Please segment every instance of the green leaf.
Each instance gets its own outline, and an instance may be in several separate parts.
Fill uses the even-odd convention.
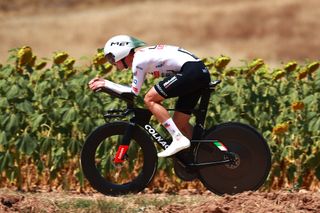
[[[39,84],[38,85],[37,90],[43,94],[47,93],[45,92],[47,91],[52,89],[50,89],[50,85],[47,81],[43,81]]]
[[[55,156],[60,157],[65,154],[65,151],[63,147],[59,147],[61,148],[58,148],[54,155]]]
[[[6,90],[8,86],[8,82],[6,80],[2,79],[0,81],[0,91],[2,91]]]
[[[57,149],[53,151],[53,156],[52,154],[53,162],[53,163],[50,169],[50,172],[52,172],[52,175],[56,176],[57,169],[63,166],[64,158],[66,153],[64,149],[64,147],[60,147],[58,148],[57,146]]]
[[[82,127],[83,132],[87,134],[91,132],[93,129],[93,124],[92,120],[88,117],[86,117],[82,123],[81,127]]]
[[[77,113],[75,108],[73,107],[65,113],[63,117],[64,123],[68,123],[67,124],[72,122],[76,120]]]
[[[19,87],[17,85],[13,85],[9,90],[6,95],[7,99],[10,100],[14,98],[17,98],[19,94]]]
[[[37,146],[37,144],[35,140],[31,138],[29,134],[28,133],[24,133],[22,139],[19,140],[17,144],[17,146],[18,150],[30,156],[35,150]]]
[[[83,97],[79,102],[82,107],[86,107],[90,105],[91,99],[89,95],[84,95]]]
[[[42,154],[46,154],[50,153],[52,148],[54,144],[54,140],[50,138],[45,138],[42,142],[41,144],[40,151]]]
[[[10,150],[7,151],[3,154],[2,159],[0,163],[0,172],[1,172],[6,170],[8,166],[12,165],[12,160],[13,158],[10,152],[8,151]]]
[[[7,145],[7,138],[5,130],[4,132],[3,130],[0,134],[0,144],[3,145]]]
[[[52,107],[52,106],[54,99],[51,95],[48,95],[42,99],[42,104],[47,107]]]
[[[81,187],[84,187],[84,179],[85,181],[84,175],[81,169],[77,168],[76,171],[75,175],[80,184]]]
[[[315,117],[309,122],[308,127],[309,131],[314,132],[318,131],[319,129],[320,131],[320,119],[319,117]]]
[[[80,152],[81,148],[80,144],[78,140],[71,139],[69,143],[69,149],[72,155],[75,155]]]
[[[16,108],[21,111],[27,113],[32,113],[33,111],[33,107],[30,101],[26,100],[25,99],[22,103],[16,104]]]
[[[40,173],[42,173],[45,167],[44,162],[41,160],[40,159],[37,163],[37,171]]]
[[[315,95],[309,95],[305,98],[304,98],[303,102],[307,105],[309,105],[316,101],[317,99],[313,96]]]
[[[9,105],[9,102],[8,102],[6,97],[2,97],[1,99],[0,97],[0,108],[6,109]]]
[[[32,129],[33,131],[37,130],[42,123],[43,123],[44,119],[44,114],[40,114],[40,115],[36,113],[37,114],[33,114],[31,117],[31,123]]]
[[[6,131],[13,132],[11,131],[16,131],[18,129],[19,125],[19,120],[17,115],[15,114],[11,114],[9,117],[8,121],[6,125]]]

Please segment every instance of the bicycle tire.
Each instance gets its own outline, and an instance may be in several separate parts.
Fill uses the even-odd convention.
[[[81,164],[82,170],[86,178],[89,182],[91,186],[99,192],[104,194],[114,196],[132,193],[136,193],[143,190],[150,182],[154,176],[157,166],[157,154],[155,146],[148,135],[140,127],[136,126],[133,129],[130,141],[130,145],[128,151],[129,159],[126,160],[126,167],[118,168],[113,166],[112,162],[113,158],[112,153],[114,154],[117,146],[115,146],[116,141],[123,136],[127,128],[130,124],[127,122],[113,122],[101,126],[96,129],[89,135],[84,144],[81,153]],[[121,174],[135,177],[125,181],[117,180],[116,176]],[[130,170],[130,163],[135,164]],[[138,165],[142,158],[142,165]],[[138,168],[141,170],[134,170]]]
[[[233,152],[237,157],[237,164],[233,165],[227,164],[223,165],[202,167],[198,168],[199,174],[199,178],[206,188],[218,195],[227,194],[233,194],[240,193],[244,191],[258,190],[265,181],[269,173],[271,165],[271,155],[267,143],[260,133],[250,126],[245,124],[233,122],[229,122],[218,125],[213,128],[208,130],[204,138],[207,140],[217,140],[222,142],[227,148],[229,152]],[[223,160],[225,156],[214,144],[209,142],[210,143],[199,143],[196,149],[195,161],[198,163],[206,162],[216,160]]]

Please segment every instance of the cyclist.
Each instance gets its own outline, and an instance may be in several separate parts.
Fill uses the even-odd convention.
[[[208,86],[210,80],[210,76],[209,72],[201,60],[191,53],[179,47],[168,45],[164,45],[146,46],[146,43],[130,36],[124,35],[118,35],[109,39],[106,43],[104,49],[104,54],[108,62],[116,66],[118,70],[123,70],[131,67],[133,74],[133,79],[131,87],[120,85],[110,81],[100,78],[94,78],[88,83],[91,90],[95,91],[102,87],[106,87],[119,93],[126,92],[132,92],[137,96],[140,91],[147,72],[155,77],[164,77],[164,79],[155,85],[145,94],[144,101],[146,106],[168,131],[172,137],[172,142],[168,148],[158,154],[158,157],[168,157],[190,146],[190,140],[192,136],[192,127],[189,122],[190,116],[201,95],[201,90]],[[162,106],[161,102],[166,98],[178,97],[175,107],[175,111],[172,118],[166,109]]]

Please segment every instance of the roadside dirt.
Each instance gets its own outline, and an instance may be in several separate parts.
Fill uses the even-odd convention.
[[[77,198],[82,199],[111,201],[112,200],[124,203],[133,208],[140,208],[139,212],[165,212],[169,213],[178,212],[193,212],[228,213],[237,213],[241,212],[250,213],[268,213],[272,212],[287,213],[299,213],[310,212],[315,213],[320,212],[320,192],[313,192],[302,190],[294,192],[285,191],[265,192],[246,192],[231,196],[217,196],[209,192],[199,195],[186,191],[181,191],[178,195],[174,195],[170,202],[165,205],[155,207],[153,203],[142,208],[141,204],[141,200],[146,203],[150,200],[160,200],[173,195],[163,194],[140,194],[129,197],[116,197],[118,198],[104,196],[100,194],[93,194],[89,195],[66,193],[26,193],[12,194],[12,192],[8,194],[0,193],[0,212],[62,212],[66,210],[59,208],[59,202]],[[110,212],[110,209],[106,209],[101,212]],[[77,209],[81,212],[85,212],[85,210]],[[73,212],[76,210],[68,209],[69,211]]]
[[[229,196],[218,197],[210,200],[203,203],[192,206],[182,205],[176,205],[172,204],[164,208],[161,212],[195,212],[228,213],[250,212],[255,213],[268,213],[273,212],[286,213],[290,212],[294,213],[305,212],[320,212],[320,193],[315,193],[304,191],[294,193],[281,191],[276,192],[272,192],[268,193],[264,192],[246,192],[232,196],[228,195]]]

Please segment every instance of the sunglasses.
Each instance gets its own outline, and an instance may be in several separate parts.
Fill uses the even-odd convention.
[[[115,58],[113,54],[111,53],[107,53],[109,54],[105,55],[106,60],[110,63],[114,65],[115,65]]]

